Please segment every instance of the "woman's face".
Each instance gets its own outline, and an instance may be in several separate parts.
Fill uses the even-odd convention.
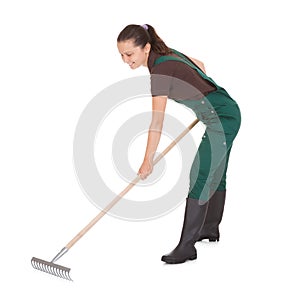
[[[117,46],[120,53],[123,61],[129,65],[131,69],[135,69],[141,66],[142,65],[147,67],[147,63],[150,50],[151,46],[148,42],[144,48],[139,47],[134,45],[134,41],[132,40],[125,40],[127,41],[122,41],[117,43]]]

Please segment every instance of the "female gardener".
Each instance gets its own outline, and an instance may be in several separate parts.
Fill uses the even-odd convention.
[[[145,179],[153,170],[153,158],[158,146],[162,130],[167,97],[192,109],[198,118],[205,124],[206,128],[190,172],[190,185],[186,203],[183,226],[179,243],[172,252],[162,257],[162,261],[172,264],[180,263],[197,258],[197,252],[194,246],[196,242],[205,239],[212,241],[219,241],[219,225],[221,221],[225,202],[226,186],[226,173],[229,156],[233,141],[237,134],[240,126],[241,118],[238,106],[225,90],[207,76],[202,62],[169,48],[157,34],[153,27],[147,24],[143,25],[128,25],[120,33],[117,39],[117,46],[123,60],[133,70],[143,65],[148,67],[151,75],[152,110],[152,119],[148,133],[147,145],[143,162],[138,172],[141,179]]]

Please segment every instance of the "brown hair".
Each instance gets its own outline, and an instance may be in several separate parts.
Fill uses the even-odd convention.
[[[142,26],[140,25],[136,25],[133,24],[126,26],[120,33],[117,39],[117,42],[127,41],[132,39],[133,40],[135,45],[144,48],[147,43],[151,43],[151,50],[161,55],[166,55],[171,54],[171,50],[157,34],[154,28],[150,25],[146,24]]]

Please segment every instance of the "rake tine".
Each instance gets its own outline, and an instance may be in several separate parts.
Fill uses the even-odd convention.
[[[57,268],[56,271],[57,271],[57,275],[60,277],[65,279],[65,277],[62,270]]]
[[[41,265],[42,267],[42,271],[46,272],[51,274],[52,272],[51,273],[51,268],[46,265],[47,264],[43,264]]]
[[[67,280],[70,280],[71,282],[71,279],[69,275],[68,271],[62,271],[63,278]]]
[[[61,273],[64,279],[68,279],[69,278],[68,273],[68,272],[64,270],[60,270]]]
[[[64,271],[63,271],[59,269],[57,269],[57,272],[60,277],[66,279],[65,274],[64,276]]]
[[[60,273],[60,269],[56,268],[58,267],[52,268],[51,266],[51,268],[53,271],[54,275],[55,275],[62,278],[62,277]]]
[[[35,264],[38,270],[43,271],[43,264],[36,262],[35,263]]]
[[[70,277],[69,273],[65,274],[67,275],[67,280],[72,281],[72,279]]]
[[[50,273],[55,276],[60,277],[61,277],[58,273],[58,269],[55,267],[53,267],[49,266]]]
[[[72,279],[71,279],[69,274],[69,270],[63,270],[62,272],[64,277],[62,277],[68,280],[72,281]]]
[[[39,270],[42,270],[41,265],[43,265],[34,260],[32,260],[32,263],[34,267],[35,268]]]
[[[69,279],[69,275],[68,275],[67,271],[61,271],[62,274],[64,279]]]
[[[53,275],[56,275],[56,268],[52,267],[53,266],[44,265],[46,270],[46,272],[47,272]]]
[[[31,263],[34,269],[35,268],[36,269],[35,263],[33,258],[32,260],[31,258]]]

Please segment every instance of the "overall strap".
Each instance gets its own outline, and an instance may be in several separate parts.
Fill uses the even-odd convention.
[[[154,65],[156,65],[166,61],[177,61],[182,62],[189,66],[195,70],[196,70],[199,75],[204,79],[210,82],[217,88],[219,88],[219,86],[214,82],[212,78],[209,77],[201,70],[195,65],[187,58],[181,53],[173,49],[171,51],[180,57],[171,56],[169,55],[165,55],[161,56],[155,60]]]

